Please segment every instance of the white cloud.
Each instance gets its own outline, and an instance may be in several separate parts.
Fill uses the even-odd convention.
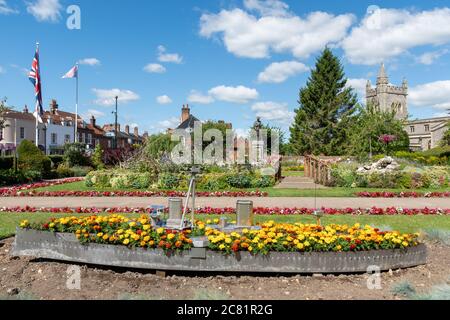
[[[409,96],[409,101],[413,106],[424,107],[430,107],[438,109],[446,109],[450,108],[450,80],[445,80],[443,81],[438,81],[419,85],[410,89]]]
[[[265,83],[281,83],[285,81],[290,77],[309,70],[307,66],[302,63],[295,61],[286,61],[282,62],[276,62],[271,64],[262,72],[258,76],[258,82]]]
[[[6,0],[0,0],[0,14],[4,14],[5,15],[9,14],[18,13],[18,11],[14,9],[13,9],[7,4]]]
[[[234,103],[244,104],[249,102],[249,101],[258,99],[259,95],[258,90],[249,88],[243,86],[231,87],[226,86],[222,85],[223,86],[218,86],[209,90],[208,92],[210,96],[217,100]]]
[[[347,83],[347,87],[351,87],[355,90],[358,95],[359,99],[362,100],[366,98],[366,89],[367,79],[357,78],[353,79],[348,79]]]
[[[171,128],[172,129],[177,128],[180,123],[180,119],[176,118],[177,117],[172,117],[172,118],[158,122],[158,128],[161,129],[167,129]]]
[[[223,10],[216,14],[202,14],[200,21],[200,35],[207,38],[220,35],[228,51],[239,57],[260,58],[268,58],[271,52],[284,53],[288,52],[299,58],[304,58],[309,56],[313,53],[323,49],[327,45],[338,44],[345,36],[354,19],[353,14],[347,14],[336,16],[323,12],[312,12],[304,18],[297,16],[267,16],[257,17],[241,9],[236,8],[232,10]]]
[[[187,99],[189,103],[205,104],[209,104],[214,102],[214,98],[209,95],[205,95],[193,89]]]
[[[170,97],[166,95],[161,95],[163,96],[158,96],[156,99],[157,103],[160,104],[171,104],[173,102],[171,98]]]
[[[149,64],[144,67],[144,71],[148,72],[149,73],[164,73],[166,72],[166,68],[160,64]]]
[[[441,45],[450,42],[450,30],[448,21],[450,20],[450,8],[442,8],[429,11],[413,12],[407,10],[391,9],[379,9],[368,15],[361,21],[360,25],[352,29],[350,34],[342,43],[346,56],[352,63],[357,64],[373,65],[406,52],[410,49],[418,46],[433,45]]]
[[[89,109],[83,116],[84,120],[87,121],[93,116],[97,119],[105,116],[105,113],[101,111],[93,109]]]
[[[256,114],[256,116],[261,117],[263,120],[279,122],[285,124],[290,124],[293,120],[295,116],[294,112],[288,110],[288,105],[285,103],[280,103],[269,101],[265,102],[260,102],[253,104],[251,108]]]
[[[0,68],[0,74],[6,73],[6,71],[1,65]]]
[[[62,6],[58,0],[35,0],[37,1],[27,3],[27,12],[33,15],[40,22],[44,21],[48,21],[55,22],[59,20],[61,16],[60,12],[62,8]]]
[[[258,12],[261,16],[285,16],[290,15],[288,11],[289,7],[286,3],[278,0],[244,0],[244,7],[249,10]]]
[[[115,104],[115,97],[118,96],[119,98],[118,100],[119,104],[125,104],[130,102],[135,101],[140,99],[139,95],[130,90],[112,89],[95,89],[94,87],[93,91],[97,97],[94,103],[98,105],[105,106],[111,106]]]
[[[99,66],[101,64],[100,60],[99,60],[95,58],[87,58],[80,60],[78,63],[82,65],[95,66]]]
[[[448,53],[449,51],[448,49],[444,49],[442,50],[427,52],[417,57],[416,61],[422,64],[426,65],[430,65],[434,63],[434,61],[438,59],[442,56]]]
[[[450,116],[450,112],[437,112],[439,113],[435,113],[434,112],[433,117],[446,117]]]
[[[167,51],[165,47],[161,45],[158,48],[158,61],[163,62],[177,63],[178,64],[182,63],[183,59],[183,57],[178,54],[174,53],[167,53]]]

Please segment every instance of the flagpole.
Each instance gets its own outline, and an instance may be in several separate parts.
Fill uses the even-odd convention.
[[[36,147],[39,147],[39,127],[38,129],[39,123],[39,119],[38,121],[39,116],[39,112],[38,107],[39,102],[37,99],[35,107],[36,117],[35,115],[36,120],[35,127],[36,125],[36,130],[35,134],[36,140]],[[36,51],[39,52],[39,42],[36,42]],[[39,77],[40,78],[40,61],[38,61],[38,67]],[[42,94],[42,92],[39,93]],[[40,81],[40,79],[38,80]],[[38,81],[37,79],[36,81]]]
[[[79,83],[78,85],[79,77],[79,72],[78,61],[76,64],[76,101],[75,120],[75,135],[74,139],[75,143],[77,143],[79,139],[78,138],[78,97]]]

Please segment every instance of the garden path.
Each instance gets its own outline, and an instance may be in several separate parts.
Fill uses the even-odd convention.
[[[321,189],[325,189],[326,187],[322,185],[316,184],[315,185],[314,180],[308,177],[298,176],[287,176],[277,185],[273,188],[278,189],[315,189],[313,188]]]
[[[377,207],[384,208],[391,207],[414,208],[450,208],[450,198],[321,198],[293,197],[232,198],[224,197],[215,198],[199,197],[196,200],[196,207],[213,207],[218,208],[231,207],[235,207],[237,199],[249,200],[253,201],[255,207],[280,207],[284,208],[291,207],[321,208],[321,207],[342,209],[343,208],[366,208]],[[152,205],[168,205],[168,198],[162,197],[141,198],[131,197],[63,197],[58,198],[32,197],[12,197],[10,198],[0,198],[0,207],[16,207],[21,206],[57,208],[95,207],[105,208],[116,207],[146,207]]]

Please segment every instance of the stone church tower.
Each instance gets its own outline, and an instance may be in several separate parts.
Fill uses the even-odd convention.
[[[373,89],[369,79],[366,86],[366,93],[367,105],[371,104],[376,106],[383,112],[395,110],[397,119],[408,119],[408,113],[407,101],[408,91],[408,84],[406,80],[403,81],[402,86],[396,86],[389,84],[389,79],[386,73],[384,63],[381,66],[377,79],[376,87]]]

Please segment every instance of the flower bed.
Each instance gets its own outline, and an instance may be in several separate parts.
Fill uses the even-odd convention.
[[[96,207],[56,208],[35,207],[25,206],[24,207],[0,208],[0,213],[43,213],[66,214],[106,214],[151,213],[152,209],[140,207],[121,207],[99,208]],[[419,215],[450,215],[450,208],[443,209],[441,208],[407,208],[393,207],[385,208],[374,207],[366,209],[358,208],[346,208],[342,209],[330,208],[320,208],[327,215],[373,215],[377,216],[386,215],[404,215],[408,216]],[[260,215],[313,215],[315,209],[307,208],[286,208],[276,207],[272,208],[262,207],[256,207],[253,214]],[[236,209],[231,207],[225,208],[200,207],[196,209],[196,214],[203,215],[217,215],[236,214]],[[168,212],[168,208],[165,208],[165,212]]]
[[[39,182],[22,185],[20,185],[9,187],[0,188],[0,196],[4,197],[15,196],[19,194],[23,193],[29,190],[47,187],[66,184],[71,183],[82,181],[85,179],[83,178],[65,178],[67,179],[54,180],[56,181]]]
[[[360,192],[355,194],[359,197],[370,198],[422,198],[420,197],[429,198],[446,198],[450,197],[450,192],[430,192],[426,193],[422,192]]]
[[[266,255],[270,252],[338,252],[361,251],[388,249],[402,249],[419,245],[418,234],[402,234],[398,232],[384,232],[369,226],[361,227],[358,223],[353,226],[341,225],[331,225],[324,227],[316,225],[302,224],[277,224],[272,221],[260,225],[261,230],[249,230],[245,229],[240,232],[233,232],[229,234],[210,228],[203,221],[198,221],[194,230],[179,232],[158,228],[153,228],[148,217],[144,215],[136,219],[132,219],[119,215],[76,217],[53,218],[43,223],[30,224],[27,220],[20,222],[20,228],[41,231],[75,234],[81,243],[93,243],[126,246],[132,248],[137,247],[149,249],[162,249],[166,251],[179,251],[188,250],[193,247],[192,237],[206,235],[210,243],[208,249],[228,254],[240,251]]]

